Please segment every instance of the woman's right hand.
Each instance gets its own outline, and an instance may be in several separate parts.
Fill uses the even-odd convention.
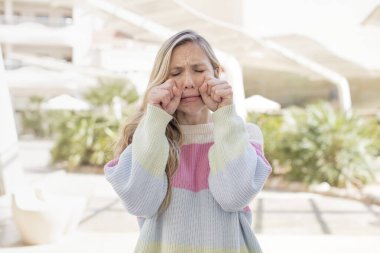
[[[148,95],[147,98],[147,102],[164,110],[168,113],[168,114],[173,115],[176,110],[177,109],[181,99],[182,91],[183,90],[178,89],[174,80],[172,79],[168,79],[163,83],[159,85],[154,87],[150,90]]]

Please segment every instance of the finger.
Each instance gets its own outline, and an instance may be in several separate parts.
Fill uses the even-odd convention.
[[[210,82],[207,82],[207,93],[210,97],[211,95],[211,91],[214,85],[212,83],[212,85],[208,83]]]
[[[216,90],[223,89],[227,89],[232,87],[227,83],[228,84],[224,84],[214,85],[211,89],[211,94],[214,94]]]
[[[208,103],[211,99],[212,100],[208,94],[207,93],[207,84],[205,83],[204,82],[200,88],[199,87],[200,94],[204,103]]]
[[[213,79],[208,80],[208,84],[220,85],[223,84],[227,84],[229,83],[224,80],[219,79],[215,78],[211,78]]]
[[[212,88],[216,85],[213,81],[212,83],[212,79],[208,81],[207,84],[207,94],[211,96],[211,94]]]
[[[211,91],[219,89],[225,89],[232,88],[231,85],[230,85],[227,83],[222,83],[220,84],[216,84],[212,85],[212,87]]]
[[[177,84],[175,80],[173,79],[169,79],[167,80],[171,83],[172,87],[175,86],[177,86],[177,88],[178,88]]]
[[[149,100],[152,102],[150,103],[161,105],[161,96],[155,92],[151,92],[149,95]]]
[[[201,95],[206,94],[207,96],[207,83],[205,82],[199,87],[199,91]]]
[[[179,86],[175,80],[173,80],[174,85],[173,88],[176,87],[177,94],[174,95],[181,96],[183,91],[182,87]]]
[[[163,98],[162,96],[161,102],[162,108],[166,108],[170,101],[171,100],[170,97],[166,96],[164,96]]]
[[[225,83],[225,81],[214,78],[210,78],[212,79],[208,79],[207,83],[208,87],[208,89],[207,93],[210,95],[211,95],[211,91],[214,86],[219,85]]]
[[[209,73],[206,73],[206,75],[204,77],[203,83],[209,83],[207,82],[211,80],[216,77],[214,77],[214,76]]]
[[[215,95],[217,96],[224,97],[234,94],[232,92],[232,89],[228,88],[226,89],[222,89],[215,91]]]
[[[210,97],[211,93],[211,88],[213,87],[210,87],[209,83],[216,77],[210,75],[210,74],[206,76],[205,81],[205,82],[207,86],[207,93]]]
[[[178,89],[175,85],[173,88],[174,97],[173,100],[174,103],[179,104],[180,100],[181,100],[182,90]]]
[[[172,86],[172,88],[166,89],[166,88],[161,90],[164,90],[162,91],[168,92],[168,95],[170,99],[174,98],[175,94],[174,95],[173,89],[174,86]]]
[[[216,102],[219,103],[222,101],[222,97],[218,95],[214,94],[210,97]]]
[[[173,86],[172,90],[174,95],[174,97],[180,97],[182,94],[182,90],[177,87],[178,86]]]
[[[170,98],[169,102],[168,103],[165,108],[165,110],[170,112],[173,113],[177,109],[181,99],[182,91],[177,86],[173,86],[172,91],[174,96]]]
[[[171,93],[172,88],[175,84],[175,82],[173,80],[169,79],[162,84],[158,86],[158,87],[162,89],[169,90]]]
[[[173,94],[173,96],[174,98],[179,96],[180,98],[182,94],[182,89],[178,86],[175,80],[171,79],[171,81],[173,85],[171,89]]]
[[[174,96],[172,89],[163,89],[159,88],[161,96],[168,96],[171,100],[172,96],[173,98]]]
[[[162,84],[158,86],[158,88],[163,89],[169,90],[170,89],[173,87],[173,83],[171,82],[164,82],[166,83],[162,83]]]

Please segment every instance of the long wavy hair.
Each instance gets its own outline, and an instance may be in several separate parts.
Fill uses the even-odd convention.
[[[147,96],[152,88],[165,82],[169,76],[169,66],[171,59],[173,50],[177,47],[185,44],[186,43],[197,43],[204,51],[208,57],[214,69],[216,77],[219,77],[221,69],[219,61],[217,59],[213,50],[209,44],[202,36],[191,30],[184,30],[174,35],[164,42],[157,54],[154,63],[147,88],[145,92],[141,106],[137,112],[128,119],[120,129],[119,137],[115,143],[114,152],[115,157],[119,157],[123,150],[132,142],[134,133],[140,121],[143,117],[146,111],[147,105]],[[173,118],[166,127],[166,135],[169,145],[169,155],[165,170],[168,182],[168,186],[167,193],[159,209],[159,215],[166,211],[170,203],[172,194],[171,183],[172,178],[179,164],[180,148],[182,144],[182,135],[180,129],[179,123],[175,117],[175,112]]]

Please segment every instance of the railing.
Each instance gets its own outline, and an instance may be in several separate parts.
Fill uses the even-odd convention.
[[[60,17],[38,16],[14,16],[11,18],[9,18],[4,15],[0,15],[0,25],[15,25],[28,22],[37,23],[45,25],[51,27],[63,27],[67,26],[72,25],[73,21],[74,20],[70,17]]]

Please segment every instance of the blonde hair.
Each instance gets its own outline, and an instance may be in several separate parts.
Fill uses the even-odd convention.
[[[132,142],[134,133],[140,121],[143,117],[146,111],[147,105],[147,96],[152,88],[165,82],[169,75],[169,66],[173,50],[177,47],[190,42],[195,43],[201,47],[208,57],[215,71],[215,76],[219,77],[221,69],[220,64],[215,55],[210,45],[203,37],[191,30],[184,30],[174,35],[163,43],[157,54],[150,77],[149,83],[144,95],[141,107],[135,114],[130,117],[121,129],[119,138],[116,143],[114,151],[115,157],[119,157],[123,150]],[[159,215],[166,211],[170,203],[172,194],[171,183],[172,178],[179,164],[180,148],[182,144],[182,136],[179,124],[174,114],[172,119],[166,127],[166,135],[169,145],[169,155],[165,170],[168,182],[168,186],[167,193],[159,209]]]

